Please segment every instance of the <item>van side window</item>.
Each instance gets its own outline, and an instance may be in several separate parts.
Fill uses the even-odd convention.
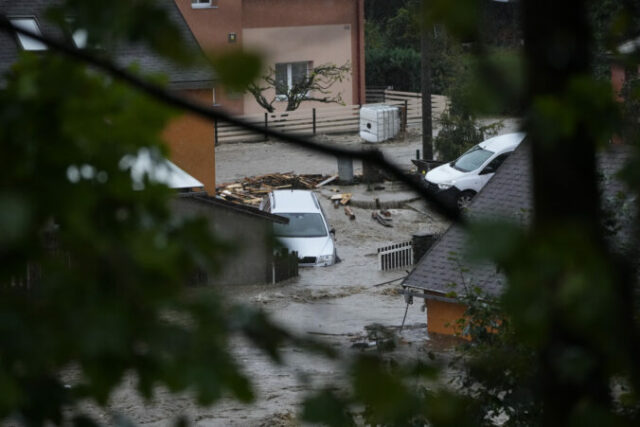
[[[506,159],[511,153],[512,152],[508,152],[500,155],[495,158],[485,167],[481,173],[482,174],[484,174],[495,173],[499,167]]]

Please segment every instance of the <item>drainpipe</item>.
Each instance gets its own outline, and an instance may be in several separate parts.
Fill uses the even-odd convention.
[[[357,68],[356,82],[357,86],[357,100],[358,104],[363,105],[362,92],[362,77],[363,59],[361,31],[361,21],[360,17],[363,12],[361,4],[364,0],[355,0],[356,8],[356,27],[355,25],[356,36]]]

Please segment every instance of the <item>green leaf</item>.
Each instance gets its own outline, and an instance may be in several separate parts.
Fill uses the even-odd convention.
[[[257,53],[244,50],[232,50],[227,52],[214,54],[211,57],[212,64],[221,83],[233,92],[244,92],[250,84],[259,78],[262,65],[262,57]]]
[[[353,425],[353,421],[349,414],[348,405],[343,399],[339,397],[331,390],[325,389],[306,399],[303,404],[302,420],[313,423],[321,423],[325,425],[339,427]]]

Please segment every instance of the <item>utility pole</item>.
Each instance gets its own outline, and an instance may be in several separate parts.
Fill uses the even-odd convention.
[[[422,106],[422,148],[424,160],[433,160],[432,113],[431,90],[431,43],[430,26],[423,20],[421,35],[421,84]]]

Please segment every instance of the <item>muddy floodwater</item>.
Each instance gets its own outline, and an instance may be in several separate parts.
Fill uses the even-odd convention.
[[[409,203],[399,209],[392,209],[393,227],[384,227],[371,218],[371,210],[353,207],[356,220],[350,220],[341,208],[335,210],[327,197],[318,194],[331,226],[336,229],[336,246],[342,262],[329,267],[301,269],[299,277],[274,285],[237,287],[224,289],[233,300],[261,307],[277,322],[295,333],[321,340],[338,349],[346,357],[358,351],[369,351],[365,327],[375,323],[390,327],[400,327],[407,307],[403,296],[399,294],[399,279],[407,275],[407,269],[383,272],[377,268],[377,248],[390,244],[410,240],[413,233],[426,230],[439,233],[446,229],[447,223],[432,213],[428,207],[420,202]],[[127,380],[113,396],[107,411],[94,410],[108,425],[115,414],[122,414],[138,425],[166,426],[182,415],[196,426],[298,426],[299,403],[306,395],[326,384],[344,384],[341,364],[294,348],[283,348],[284,364],[276,365],[263,354],[240,339],[233,341],[233,351],[253,384],[258,398],[252,405],[244,405],[232,400],[224,400],[211,407],[200,408],[189,395],[170,395],[166,390],[158,389],[154,401],[146,403],[133,392],[134,379]],[[225,145],[217,148],[217,183],[228,183],[250,176],[279,172],[336,174],[337,160],[276,142],[262,143]],[[423,358],[433,345],[426,332],[426,317],[421,299],[408,306],[404,330],[400,333],[398,351],[405,358]],[[420,145],[420,135],[408,139],[379,145],[386,155],[407,168]],[[356,134],[321,138],[352,147],[362,146]],[[509,120],[503,132],[513,131],[517,124]],[[335,188],[339,191],[348,191],[348,187]],[[356,173],[362,168],[355,163]]]

